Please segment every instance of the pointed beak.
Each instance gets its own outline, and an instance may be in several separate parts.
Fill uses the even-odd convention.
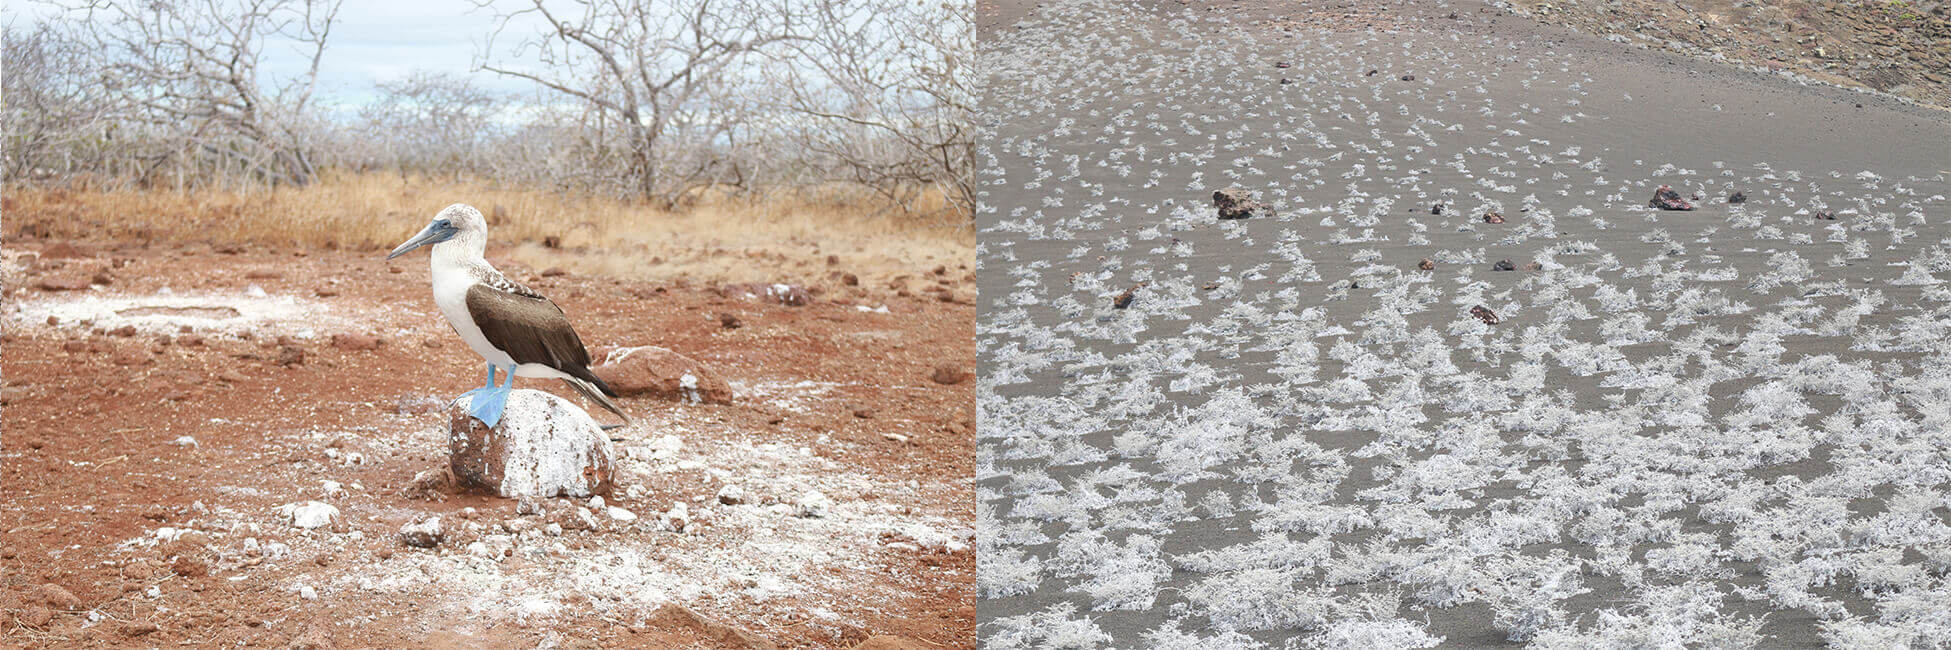
[[[451,227],[437,221],[430,224],[413,237],[399,245],[387,256],[389,260],[400,256],[419,247],[444,241],[452,237],[456,231]]]

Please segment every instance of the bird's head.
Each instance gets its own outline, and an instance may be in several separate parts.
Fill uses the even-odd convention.
[[[466,204],[456,203],[445,208],[434,217],[426,227],[413,237],[398,246],[386,258],[392,259],[420,247],[444,242],[463,235],[480,235],[485,233],[486,225],[485,220],[478,210]]]

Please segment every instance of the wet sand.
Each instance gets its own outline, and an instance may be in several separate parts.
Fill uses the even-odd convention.
[[[979,9],[989,87],[983,160],[978,484],[985,644],[1236,647],[1442,640],[1446,647],[1679,640],[1774,647],[1816,646],[1919,626],[1901,605],[1942,588],[1951,529],[1943,512],[1951,461],[1919,454],[1941,441],[1932,408],[1906,395],[1937,383],[1933,336],[1947,297],[1935,284],[1951,207],[1951,123],[1943,113],[1885,98],[1695,61],[1538,25],[1474,3],[1352,3],[1329,9],[1270,3],[1157,3],[1140,12],[1076,1]],[[1273,205],[1272,216],[1216,221],[1211,193],[1242,186]],[[1652,212],[1645,203],[1660,184],[1703,196],[1694,212]],[[1481,326],[1467,311],[1483,304],[1503,321]],[[1130,309],[1114,309],[1111,298],[1135,287]],[[1502,259],[1538,270],[1492,271]]]

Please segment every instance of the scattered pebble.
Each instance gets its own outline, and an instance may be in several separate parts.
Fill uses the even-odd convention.
[[[434,516],[417,523],[408,524],[401,529],[398,536],[401,542],[409,546],[421,548],[432,548],[440,544],[444,537],[444,533],[440,517]]]
[[[829,514],[833,505],[832,500],[821,492],[816,490],[808,492],[800,497],[796,503],[796,515],[800,517],[813,518],[822,518]]]
[[[317,501],[311,501],[301,504],[287,504],[279,508],[280,513],[284,515],[293,526],[306,529],[315,529],[327,526],[340,519],[340,513],[337,508],[329,504]]]

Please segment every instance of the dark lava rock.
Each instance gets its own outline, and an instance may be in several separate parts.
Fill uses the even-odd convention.
[[[1252,198],[1250,192],[1242,188],[1234,187],[1213,192],[1214,205],[1218,210],[1218,218],[1223,220],[1230,219],[1242,219],[1255,216],[1268,216],[1271,212],[1267,205]]]
[[[1667,185],[1662,185],[1657,189],[1653,198],[1649,200],[1649,206],[1660,210],[1688,211],[1696,209],[1693,204],[1683,199],[1677,192]]]

